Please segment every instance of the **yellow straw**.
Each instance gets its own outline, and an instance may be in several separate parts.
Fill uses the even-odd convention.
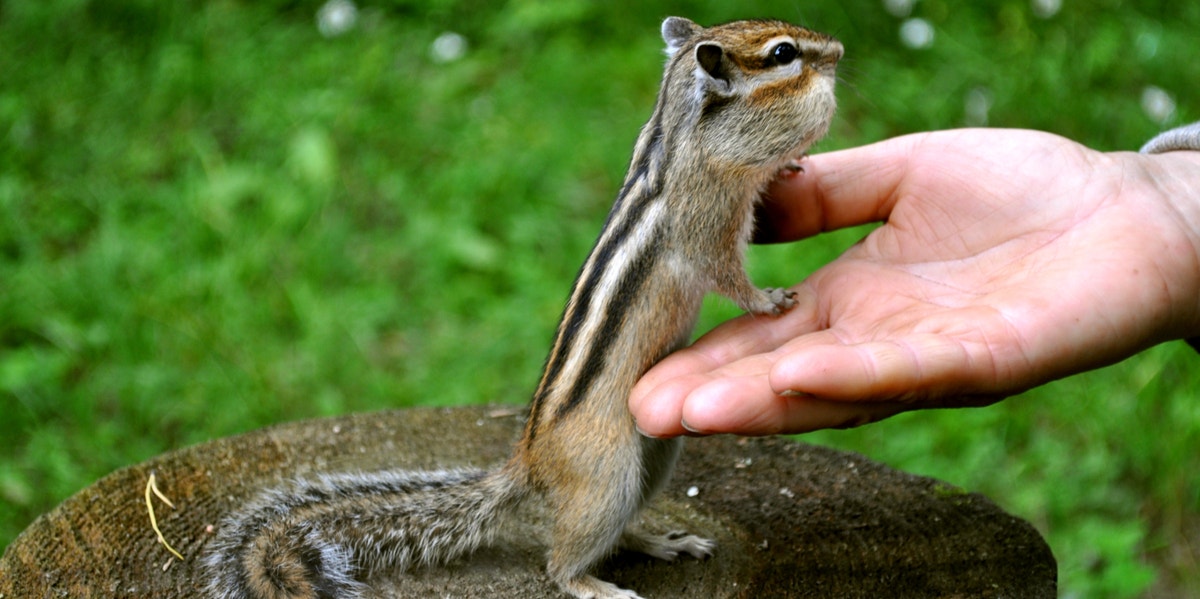
[[[173,555],[181,561],[185,558],[167,543],[158,525],[151,499],[151,492],[169,506],[175,508],[174,504],[162,494],[162,493],[157,487],[155,480],[155,473],[151,472],[148,481],[145,492],[145,501],[152,527],[156,534],[159,542]]]

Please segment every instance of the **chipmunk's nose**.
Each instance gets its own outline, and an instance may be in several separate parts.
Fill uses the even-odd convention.
[[[844,48],[840,41],[831,39],[826,46],[823,53],[825,58],[832,63],[835,64],[844,56]]]

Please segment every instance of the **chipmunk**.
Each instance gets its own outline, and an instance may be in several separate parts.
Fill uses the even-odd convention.
[[[796,304],[793,291],[755,288],[745,273],[743,253],[752,232],[755,206],[767,183],[826,133],[835,109],[835,70],[844,48],[831,36],[779,21],[751,20],[704,28],[684,18],[671,17],[661,26],[669,57],[654,112],[637,139],[628,173],[597,241],[578,273],[529,409],[527,423],[509,461],[494,471],[388,472],[330,475],[273,489],[226,519],[206,550],[207,592],[212,598],[353,598],[363,594],[362,574],[443,562],[491,542],[499,523],[524,501],[544,500],[553,517],[547,571],[564,592],[578,598],[633,599],[639,595],[589,575],[590,568],[619,546],[669,561],[684,553],[699,558],[710,556],[715,543],[689,534],[650,535],[633,522],[642,507],[668,482],[681,441],[646,438],[638,433],[626,402],[635,383],[650,366],[688,341],[704,294],[715,289],[752,314],[778,315]]]

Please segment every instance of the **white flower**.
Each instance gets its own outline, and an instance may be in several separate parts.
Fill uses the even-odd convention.
[[[356,5],[350,0],[328,0],[317,12],[316,19],[319,32],[326,37],[334,37],[345,33],[354,27],[357,21],[358,11]]]
[[[1054,16],[1061,10],[1062,4],[1062,0],[1030,0],[1032,12],[1037,16],[1044,19],[1048,19]]]
[[[883,0],[884,6],[888,13],[895,17],[900,18],[908,17],[911,13],[915,0]]]
[[[989,114],[992,103],[992,97],[990,92],[987,88],[981,87],[976,87],[968,91],[965,97],[964,104],[964,110],[965,124],[973,127],[986,126],[988,123]]]
[[[468,47],[468,43],[465,37],[455,32],[445,32],[436,38],[430,46],[430,55],[435,62],[442,63],[446,63],[454,61],[460,58],[465,54]]]
[[[1174,115],[1176,108],[1176,103],[1169,93],[1162,89],[1156,86],[1147,86],[1142,90],[1141,99],[1141,105],[1143,110],[1148,117],[1160,124],[1164,124]]]
[[[910,48],[917,49],[922,49],[931,46],[934,40],[935,35],[933,26],[927,20],[920,18],[911,18],[906,20],[901,24],[900,31],[900,37],[903,44]]]

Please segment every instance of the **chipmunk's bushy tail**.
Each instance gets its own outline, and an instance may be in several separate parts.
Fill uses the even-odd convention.
[[[208,596],[214,599],[307,599],[328,598],[351,599],[361,597],[365,588],[360,579],[382,568],[398,569],[443,562],[489,543],[503,518],[523,493],[506,470],[490,471],[383,472],[326,476],[268,491],[221,523],[203,558]]]

